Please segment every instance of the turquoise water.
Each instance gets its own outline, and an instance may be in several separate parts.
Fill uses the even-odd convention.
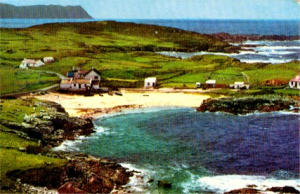
[[[299,169],[299,115],[282,113],[254,114],[243,116],[237,116],[220,113],[198,113],[194,109],[180,108],[163,109],[159,108],[152,108],[135,111],[130,111],[125,114],[114,115],[100,118],[95,121],[98,131],[90,137],[79,140],[68,146],[73,149],[90,154],[115,160],[122,163],[126,163],[145,171],[148,179],[154,179],[153,183],[146,184],[143,188],[151,192],[170,193],[198,193],[227,191],[238,186],[242,187],[248,184],[256,184],[262,187],[261,183],[265,185],[283,185],[299,186],[300,182],[297,176]],[[172,183],[172,189],[159,190],[157,186],[157,180],[167,180]]]

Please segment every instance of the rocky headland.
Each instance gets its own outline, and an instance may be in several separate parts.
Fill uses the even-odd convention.
[[[38,112],[31,114],[25,114],[23,121],[21,123],[2,119],[0,119],[0,124],[11,129],[17,129],[9,131],[12,133],[15,133],[22,136],[26,138],[31,138],[40,140],[41,146],[45,146],[52,147],[57,146],[65,140],[74,140],[76,136],[83,135],[88,135],[94,132],[93,127],[92,119],[88,118],[83,119],[78,117],[70,117],[63,107],[56,103],[47,101],[41,102],[34,102],[33,106],[37,107],[41,106],[43,107],[47,107],[47,110],[43,109]]]
[[[51,167],[45,166],[41,168],[36,168],[23,171],[12,171],[7,174],[7,176],[16,182],[15,192],[19,192],[30,193],[38,188],[44,188],[44,190],[54,190],[60,193],[109,193],[114,190],[121,190],[123,185],[128,184],[130,176],[133,176],[133,172],[129,171],[118,164],[114,162],[103,159],[96,158],[82,154],[58,153],[51,153],[58,157],[67,158],[67,162],[65,165],[57,167]]]
[[[207,112],[205,111],[214,112],[225,112],[237,115],[240,114],[246,114],[256,112],[269,112],[286,110],[287,111],[291,109],[293,107],[299,107],[299,103],[293,100],[276,99],[258,98],[247,97],[245,98],[230,98],[210,99],[204,100],[200,107],[197,108],[197,111],[202,112]],[[294,109],[295,111],[298,109]]]
[[[0,187],[0,191],[7,192],[37,193],[50,191],[54,191],[60,193],[109,193],[114,190],[118,191],[129,182],[129,180],[133,173],[116,162],[83,154],[64,152],[53,152],[51,148],[56,147],[66,140],[73,140],[79,136],[87,136],[94,132],[94,126],[91,118],[70,117],[63,107],[55,102],[41,101],[34,99],[28,98],[15,101],[2,101],[0,105],[3,111],[0,115],[0,131],[4,134],[12,134],[16,135],[24,141],[39,142],[35,145],[28,145],[25,147],[0,147],[8,151],[17,152],[26,156],[31,160],[32,156],[39,156],[46,159],[42,166],[33,166],[29,168],[9,170],[5,175],[10,181],[9,186],[4,186]],[[23,111],[26,113],[11,119],[4,119],[7,115],[11,114],[15,111],[21,111],[22,105],[26,105]],[[57,164],[47,161],[46,157],[58,159],[63,162]],[[16,110],[12,109],[14,105],[18,108]],[[18,120],[19,117],[24,119]],[[7,105],[10,106],[7,110]],[[4,166],[2,168],[9,168]]]

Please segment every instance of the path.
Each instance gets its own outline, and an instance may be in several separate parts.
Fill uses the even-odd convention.
[[[249,79],[250,80],[248,75],[246,73],[242,72],[241,72],[244,77],[246,78],[246,82],[249,83]]]

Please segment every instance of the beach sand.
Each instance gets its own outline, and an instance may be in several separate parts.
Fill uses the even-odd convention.
[[[210,97],[210,96],[197,92],[187,91],[189,92],[168,90],[170,89],[162,90],[144,91],[132,90],[127,90],[123,89],[121,92],[123,96],[103,94],[103,96],[96,95],[88,97],[81,95],[75,95],[63,94],[54,92],[43,95],[34,96],[38,99],[43,100],[53,101],[62,105],[69,114],[70,116],[85,117],[94,117],[100,116],[104,114],[115,112],[120,112],[124,109],[142,108],[151,107],[199,107],[204,100]]]

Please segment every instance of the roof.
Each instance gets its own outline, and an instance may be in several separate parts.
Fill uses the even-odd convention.
[[[101,73],[96,69],[93,68],[88,71],[87,72],[85,75],[86,75],[92,71],[96,72],[97,74],[101,75]]]
[[[25,59],[21,62],[26,63],[35,64],[37,62],[33,59]]]
[[[244,82],[234,82],[235,85],[244,85]]]
[[[81,70],[76,72],[76,73],[80,75],[85,75],[90,71]]]
[[[91,82],[91,80],[87,79],[63,79],[62,81],[61,79],[61,84],[90,84]]]
[[[204,83],[209,84],[216,84],[216,80],[208,80]]]
[[[297,75],[297,76],[290,80],[291,81],[300,82],[300,75]]]
[[[145,82],[156,82],[157,80],[157,78],[155,77],[147,77],[149,78],[145,78]]]

